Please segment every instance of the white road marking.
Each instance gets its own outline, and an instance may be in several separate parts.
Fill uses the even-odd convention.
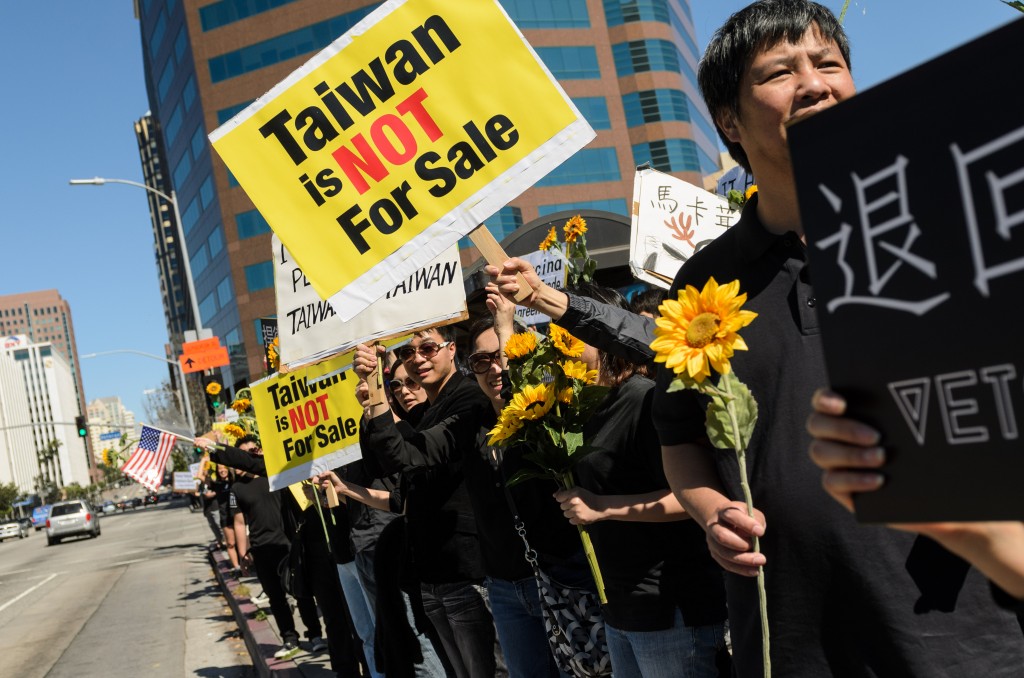
[[[0,613],[8,607],[50,581],[57,576],[57,573],[53,573],[42,581],[26,590],[14,598],[0,606]]]
[[[116,566],[127,565],[142,562],[148,561],[148,558],[140,558],[112,563],[111,562],[110,567]]]

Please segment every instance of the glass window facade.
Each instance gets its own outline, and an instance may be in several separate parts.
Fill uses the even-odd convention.
[[[703,172],[696,143],[688,139],[668,139],[633,145],[634,162],[638,165],[649,162],[654,169],[666,172],[680,172],[684,171]]]
[[[207,242],[211,260],[221,253],[224,247],[223,227],[219,224],[213,228]]]
[[[164,130],[168,146],[172,145],[182,125],[182,111],[178,106],[169,117],[165,126]]]
[[[230,274],[225,276],[217,286],[216,290],[221,308],[234,300],[233,288]]]
[[[601,210],[628,216],[628,207],[626,199],[602,199],[604,200],[584,201],[546,205],[542,205],[538,207],[539,216],[543,217],[557,212],[575,210],[591,209],[592,210]]]
[[[236,225],[239,240],[245,239],[271,232],[271,229],[263,216],[256,210],[252,210],[235,215]]]
[[[628,127],[635,127],[648,123],[664,121],[680,121],[687,122],[691,120],[687,97],[682,91],[669,89],[655,89],[626,94],[622,98]]]
[[[208,175],[200,187],[199,196],[201,207],[204,210],[212,203],[214,196],[213,180],[212,175]]]
[[[175,64],[173,60],[168,59],[163,72],[158,83],[158,97],[163,102],[166,98],[175,75]]]
[[[604,9],[607,23],[609,27],[619,26],[625,23],[644,21],[656,21],[668,23],[670,11],[667,0],[604,0]]]
[[[587,148],[578,152],[553,171],[537,182],[536,186],[556,186],[607,181],[616,181],[621,179],[615,148],[607,147],[605,148]]]
[[[266,261],[244,267],[247,288],[250,293],[265,289],[272,288],[274,283],[273,276],[273,261]]]
[[[212,318],[218,311],[217,301],[213,292],[212,292],[202,299],[199,305],[200,316],[204,326],[207,325]]]
[[[200,123],[194,132],[190,141],[190,146],[193,159],[197,159],[201,157],[202,153],[206,146],[206,138],[204,126]]]
[[[586,0],[500,0],[500,2],[514,22],[522,29],[567,28],[585,28],[590,26],[589,17],[586,6]]]
[[[595,130],[604,130],[611,129],[611,124],[606,101],[604,97],[579,97],[571,99],[586,119]]]
[[[296,0],[221,0],[199,8],[201,27],[204,32],[218,28],[247,18],[278,7],[289,4]]]
[[[679,53],[675,45],[670,41],[658,39],[650,39],[615,44],[612,46],[614,60],[617,72],[620,77],[648,71],[662,71],[681,72]]]
[[[162,9],[154,25],[153,31],[150,37],[149,45],[151,58],[155,58],[162,44],[162,41],[166,33],[166,15]]]
[[[569,46],[565,47],[536,47],[535,51],[555,77],[560,80],[583,79],[599,79],[601,75],[595,48],[591,46]]]
[[[181,102],[185,109],[190,111],[195,100],[197,91],[195,81],[194,74],[190,75],[184,86],[182,91]]]
[[[197,197],[189,203],[187,208],[182,214],[182,225],[185,233],[188,234],[195,225],[196,221],[199,219],[201,209]]]
[[[209,257],[206,245],[200,247],[198,251],[190,259],[190,264],[192,275],[197,277],[202,274],[209,264]]]
[[[296,57],[317,51],[325,47],[357,23],[374,9],[375,4],[340,15],[329,20],[315,24],[209,59],[208,66],[212,83],[216,83]]]
[[[244,109],[253,102],[249,101],[217,111],[218,124],[222,125]]]
[[[191,158],[189,152],[186,150],[179,161],[173,172],[173,181],[176,188],[183,186],[191,170],[192,164]]]

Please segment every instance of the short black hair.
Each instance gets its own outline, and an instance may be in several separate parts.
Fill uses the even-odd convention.
[[[661,304],[667,297],[667,291],[656,287],[652,287],[634,295],[628,309],[635,314],[639,314],[646,312],[656,317],[660,315],[659,308]]]
[[[822,38],[836,43],[848,67],[852,69],[849,41],[841,25],[829,9],[811,0],[760,0],[735,13],[715,32],[699,64],[698,81],[700,90],[720,137],[734,159],[750,173],[748,156],[739,144],[730,141],[723,133],[718,121],[726,113],[738,115],[739,95],[742,78],[756,55],[777,45],[784,40],[793,45],[814,25]]]
[[[476,341],[479,336],[488,330],[494,328],[495,324],[494,317],[491,313],[486,313],[475,320],[470,327],[468,335],[468,353],[472,353]],[[517,320],[513,320],[513,328],[515,332],[525,332],[526,328]]]
[[[456,339],[456,331],[454,325],[444,325],[430,328],[416,332],[415,335],[423,337],[422,336],[432,331],[436,331],[441,337],[443,341],[450,342],[454,342]]]
[[[258,447],[262,449],[262,445],[258,436],[254,434],[245,434],[236,440],[235,447],[240,447],[244,444],[251,443],[255,443]]]
[[[600,365],[600,375],[604,382],[613,386],[618,386],[631,376],[637,372],[640,366],[626,359],[599,349]],[[628,309],[628,304],[624,296],[618,290],[593,283],[581,282],[569,290],[574,294],[596,300],[603,303],[623,309]]]

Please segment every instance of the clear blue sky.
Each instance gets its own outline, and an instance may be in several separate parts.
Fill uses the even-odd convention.
[[[131,0],[55,0],[45,3],[0,1],[0,42],[6,49],[0,65],[0,228],[5,254],[0,276],[0,295],[55,287],[71,304],[80,354],[129,348],[163,356],[166,337],[145,191],[120,185],[70,187],[67,179],[100,176],[142,181],[132,122],[147,112],[138,24],[133,16]],[[845,24],[853,45],[853,73],[861,90],[1021,16],[997,0],[864,0],[852,3]],[[167,374],[165,363],[133,355],[116,355],[84,360],[82,366],[87,399],[117,395],[142,419],[143,391],[157,387]],[[732,12],[748,4],[742,0],[691,0],[700,46],[705,45],[710,34]],[[950,101],[956,102],[964,83],[951,83]],[[827,0],[825,4],[838,13],[842,0]]]

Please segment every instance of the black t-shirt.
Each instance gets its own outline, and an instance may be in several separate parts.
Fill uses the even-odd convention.
[[[281,513],[280,493],[270,491],[267,477],[240,477],[232,484],[231,491],[235,497],[239,508],[245,515],[248,523],[250,544],[252,548],[270,545],[279,545],[288,546],[290,541],[284,530]]]
[[[744,307],[760,314],[741,334],[750,350],[736,352],[731,367],[756,398],[760,414],[746,455],[754,505],[765,513],[768,528],[760,543],[767,560],[765,574],[774,672],[786,676],[1019,676],[1024,666],[1024,639],[1012,614],[995,606],[984,577],[930,540],[875,525],[861,524],[822,490],[820,470],[809,460],[805,423],[814,389],[828,384],[817,318],[818,312],[802,242],[794,232],[776,236],[765,230],[756,215],[756,196],[747,205],[739,222],[683,265],[668,295],[673,299],[687,283],[700,290],[712,275],[720,285],[737,279],[748,300]],[[739,676],[761,676],[761,641],[756,580],[727,573],[726,582],[735,661]],[[663,446],[704,441],[704,402],[692,391],[664,392],[672,375],[662,368],[655,396],[654,421]],[[726,493],[734,500],[742,500],[736,456],[731,450],[710,451]]]
[[[691,520],[658,523],[606,520],[593,524],[589,528],[601,570],[608,602],[604,610],[608,624],[625,631],[653,631],[671,628],[677,607],[682,611],[684,623],[692,627],[721,622],[726,618],[725,595],[721,570],[710,557],[703,530]],[[595,449],[577,464],[576,474],[579,486],[601,495],[623,495],[642,494],[670,488],[662,470],[660,447],[650,418],[654,382],[636,374],[611,391],[584,428],[584,439]]]
[[[380,534],[385,526],[398,517],[398,513],[377,509],[357,501],[351,500],[347,502],[350,531],[350,543],[354,553],[374,549]],[[391,492],[398,486],[398,474],[384,478],[375,478],[368,473],[364,462],[360,460],[335,470],[339,476],[347,481],[369,488]]]

